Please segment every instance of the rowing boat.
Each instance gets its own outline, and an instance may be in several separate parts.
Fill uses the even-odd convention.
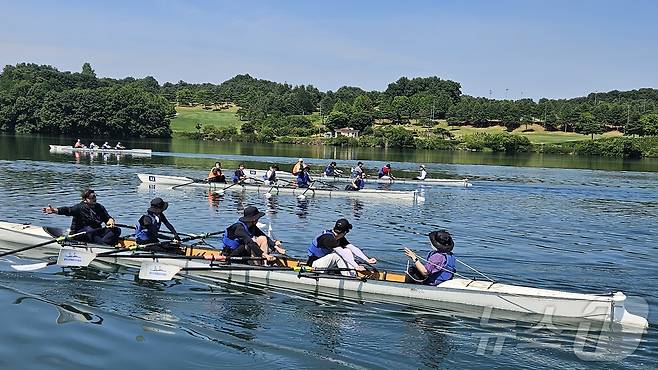
[[[406,201],[424,201],[424,198],[416,191],[400,191],[373,189],[362,189],[358,191],[349,191],[343,190],[336,186],[321,187],[299,188],[290,184],[280,185],[267,185],[263,182],[255,178],[248,179],[243,183],[237,185],[220,183],[209,183],[203,180],[186,177],[168,176],[163,175],[145,174],[139,173],[138,177],[144,183],[152,185],[162,185],[178,187],[183,186],[187,186],[204,187],[216,192],[222,193],[225,191],[253,191],[266,194],[275,194],[283,193],[292,194],[298,196],[326,196],[335,197],[339,196],[354,197],[367,197],[375,199]]]
[[[445,186],[462,187],[467,188],[472,186],[468,179],[435,179],[429,178],[422,180],[403,178],[391,178],[387,176],[382,178],[365,178],[366,183],[389,184],[427,185],[434,186]],[[327,176],[323,173],[322,175],[314,177],[315,178],[325,182],[349,183],[353,179],[345,176]],[[245,169],[245,173],[247,173],[251,176],[261,178],[266,174],[267,170],[253,169]],[[288,172],[280,171],[276,171],[277,177],[290,180],[295,178],[295,176]]]
[[[534,323],[537,318],[550,319],[551,323],[572,325],[585,323],[601,325],[601,330],[644,331],[648,326],[647,319],[629,312],[625,308],[626,296],[621,292],[606,294],[585,294],[527,287],[463,278],[456,278],[434,286],[417,285],[405,283],[403,273],[372,270],[352,278],[315,272],[305,269],[300,261],[288,258],[278,258],[276,266],[270,267],[219,264],[200,257],[220,254],[218,250],[188,247],[184,256],[166,255],[151,256],[146,252],[127,250],[109,256],[97,257],[100,261],[132,268],[140,268],[140,276],[150,278],[149,271],[142,273],[146,265],[156,277],[173,266],[178,275],[209,284],[235,284],[288,289],[303,293],[321,293],[348,299],[399,304],[428,309],[439,312],[449,309],[451,314],[471,317],[502,318]],[[65,231],[60,229],[5,222],[0,222],[0,241],[21,245],[39,243],[60,235]],[[63,247],[57,244],[51,244],[30,252],[30,258],[51,258],[64,248],[76,248],[76,246]],[[98,254],[108,250],[108,246],[78,245],[79,250]],[[0,249],[8,249],[8,244],[0,243]]]
[[[71,153],[75,152],[86,153],[97,153],[120,154],[136,156],[151,156],[153,150],[149,149],[106,149],[94,148],[96,149],[88,148],[76,148],[71,146],[53,145],[49,145],[51,152],[60,153]]]

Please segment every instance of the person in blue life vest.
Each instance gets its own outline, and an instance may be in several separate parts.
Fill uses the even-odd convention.
[[[238,168],[234,173],[232,180],[234,184],[244,182],[247,178],[247,177],[244,171],[245,166],[241,163]]]
[[[365,175],[362,171],[358,176],[352,179],[350,183],[345,186],[345,190],[348,191],[358,191],[364,188],[365,186],[365,182],[364,177]]]
[[[136,225],[135,238],[138,245],[151,244],[159,243],[162,236],[158,233],[163,223],[174,236],[172,242],[177,247],[180,242],[180,238],[174,227],[169,221],[163,212],[168,208],[169,204],[159,197],[157,197],[150,201],[150,206],[145,214],[140,217]],[[167,249],[167,245],[154,245],[150,250],[156,250]]]
[[[223,255],[230,257],[261,257],[267,261],[274,261],[277,257],[270,255],[270,251],[276,250],[279,254],[285,254],[286,250],[283,248],[280,240],[273,240],[262,231],[257,225],[258,220],[264,215],[264,212],[260,212],[257,207],[249,206],[244,209],[243,217],[240,217],[237,222],[227,227],[222,241],[224,245]]]
[[[327,165],[324,171],[324,175],[327,177],[338,177],[342,175],[342,171],[341,170],[337,168],[337,162],[333,161],[328,165]]]
[[[456,271],[456,259],[452,252],[454,246],[454,242],[449,232],[445,230],[434,231],[429,234],[429,238],[432,248],[427,257],[425,263],[421,261],[414,251],[408,248],[404,248],[404,253],[414,264],[407,270],[406,282],[435,286],[445,281],[452,279]]]
[[[351,176],[349,177],[353,178],[357,177],[361,174],[364,174],[364,171],[363,166],[364,166],[363,162],[359,161],[356,166],[352,167],[351,172]]]
[[[329,230],[324,231],[313,239],[307,251],[308,256],[307,265],[330,273],[332,269],[344,276],[355,276],[357,271],[366,271],[365,267],[356,262],[355,256],[361,260],[369,264],[375,264],[378,260],[366,256],[362,250],[349,242],[345,237],[353,227],[347,219],[342,218],[337,220],[333,228]]]
[[[304,166],[302,171],[300,171],[297,175],[296,182],[298,187],[301,188],[306,188],[310,187],[312,180],[309,173],[310,169],[310,166],[306,165],[307,166]]]

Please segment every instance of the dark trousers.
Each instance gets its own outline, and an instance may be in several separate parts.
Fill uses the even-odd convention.
[[[95,230],[92,226],[86,226],[81,229],[75,232],[82,232],[84,231],[88,233],[75,239],[82,241],[98,244],[111,245],[116,245],[118,242],[122,231],[118,228],[102,228]],[[96,231],[91,232],[92,230]]]
[[[424,284],[426,277],[423,276],[418,270],[415,266],[410,266],[407,271],[407,273],[405,276],[405,283],[422,284]]]

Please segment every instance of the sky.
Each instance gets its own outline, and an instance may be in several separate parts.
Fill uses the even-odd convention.
[[[51,65],[63,71],[80,71],[82,64],[89,61],[99,77],[117,78],[153,76],[160,82],[220,83],[238,74],[296,85],[311,84],[323,91],[334,90],[346,85],[381,91],[400,77],[421,77],[434,76],[459,82],[464,94],[496,98],[569,98],[596,92],[658,86],[658,1],[521,0],[349,1],[219,1],[172,0],[128,1],[14,1],[0,0],[0,62],[2,66],[25,62]]]

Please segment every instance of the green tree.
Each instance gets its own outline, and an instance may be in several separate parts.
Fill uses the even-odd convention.
[[[580,117],[577,123],[578,131],[584,134],[590,134],[592,141],[594,138],[594,134],[599,134],[603,132],[603,125],[597,121],[595,116],[589,112],[584,112],[580,114]]]
[[[81,75],[88,76],[95,78],[96,78],[96,74],[92,67],[91,67],[90,63],[87,62],[82,65]]]
[[[642,125],[645,134],[650,136],[654,136],[658,135],[658,113],[651,114],[646,114],[641,116],[639,120]]]

